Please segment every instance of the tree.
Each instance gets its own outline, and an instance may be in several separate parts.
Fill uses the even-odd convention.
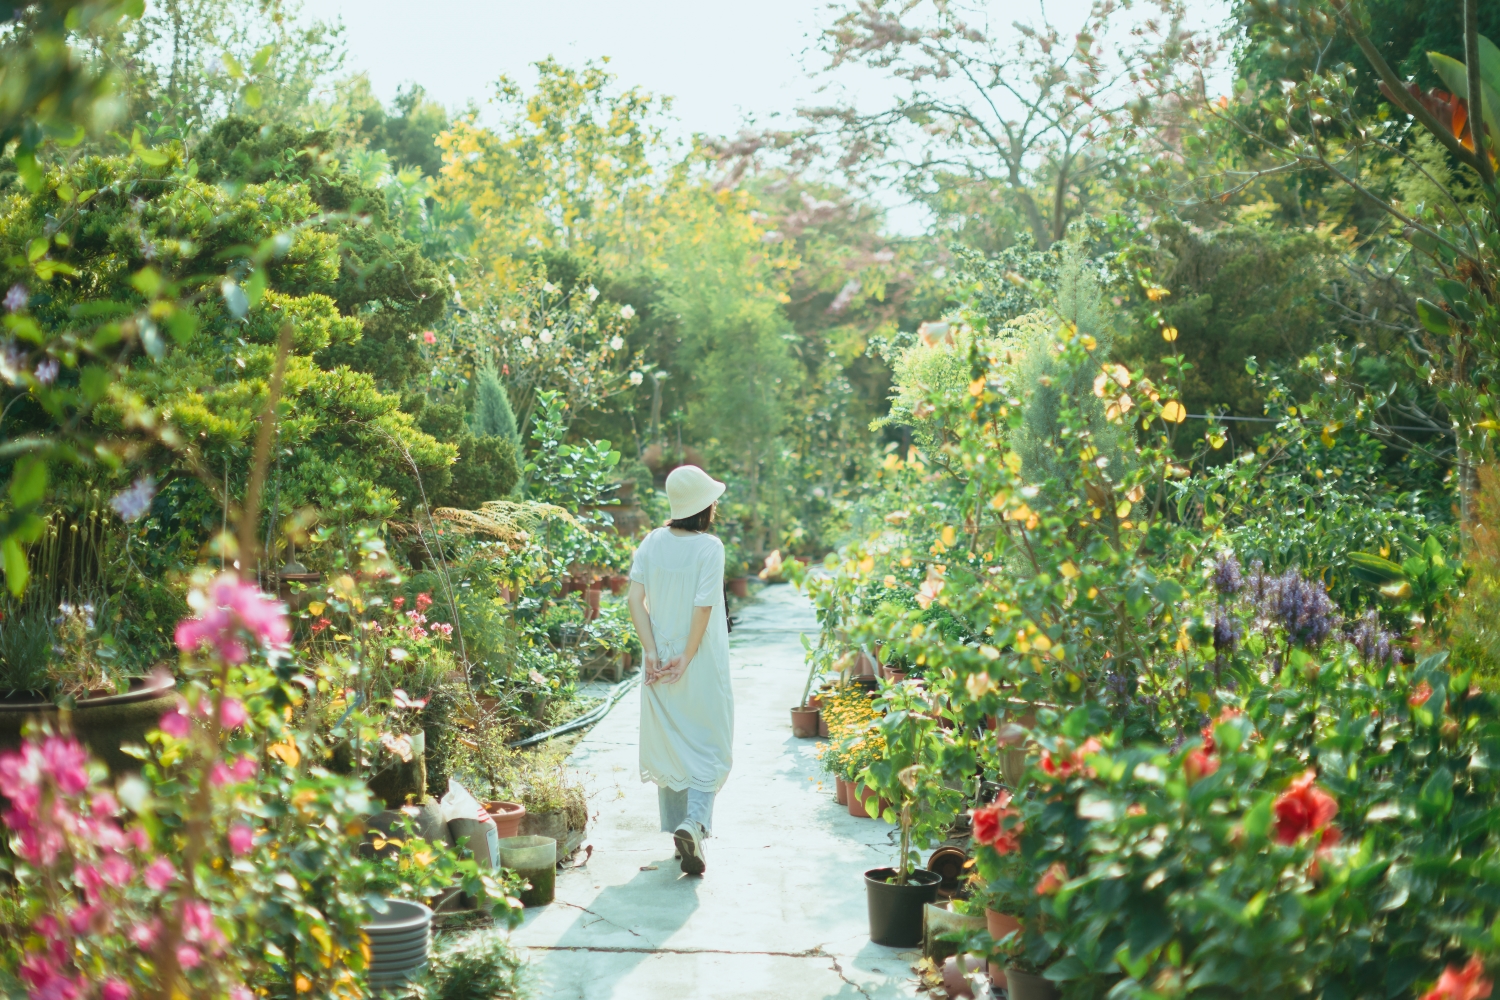
[[[512,441],[519,447],[519,434],[514,413],[504,386],[494,365],[490,363],[480,368],[475,381],[475,402],[469,423],[475,434],[499,437]]]
[[[1016,24],[1021,40],[1011,46],[957,4],[861,0],[843,13],[822,36],[830,70],[849,63],[882,70],[906,84],[907,92],[887,107],[869,113],[851,105],[807,109],[808,129],[777,141],[802,146],[804,156],[820,153],[831,142],[841,167],[879,182],[894,172],[897,185],[916,196],[939,202],[957,197],[960,203],[1002,189],[1042,250],[1063,237],[1072,218],[1091,209],[1104,183],[1139,151],[1137,133],[1127,125],[1146,118],[1154,103],[1177,99],[1202,85],[1195,77],[1180,78],[1185,56],[1205,51],[1202,42],[1183,29],[1184,7],[1176,0],[1159,0],[1151,5],[1158,15],[1139,24],[1128,42],[1112,45],[1107,41],[1119,25],[1113,0],[1097,1],[1071,37],[1045,19],[1038,28]]]

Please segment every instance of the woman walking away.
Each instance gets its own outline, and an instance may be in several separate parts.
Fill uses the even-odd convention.
[[[710,532],[717,501],[726,487],[695,466],[680,466],[666,478],[671,517],[667,526],[651,531],[636,549],[630,575],[629,608],[642,646],[646,686],[643,690],[640,747],[641,778],[658,784],[662,831],[672,833],[683,873],[698,875],[706,869],[703,840],[710,835],[713,801],[731,768],[733,709],[728,657],[728,634],[723,594],[724,551],[722,542]]]

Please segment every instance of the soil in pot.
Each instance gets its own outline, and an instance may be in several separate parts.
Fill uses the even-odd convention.
[[[912,870],[905,885],[896,884],[896,870],[890,868],[878,868],[865,872],[871,941],[877,944],[893,947],[912,947],[921,944],[923,931],[923,907],[935,900],[940,877],[934,873],[921,869]]]
[[[1039,974],[1031,973],[1008,968],[1004,971],[1010,1000],[1058,1000],[1060,993],[1056,985]]]
[[[145,734],[157,728],[161,717],[176,706],[176,682],[170,673],[162,671],[151,676],[132,680],[127,692],[78,699],[70,717],[70,727],[75,736],[115,774],[138,770],[141,762],[120,749],[126,744],[145,745]],[[21,745],[23,724],[30,719],[41,719],[51,724],[55,732],[60,725],[59,709],[50,700],[25,694],[0,700],[0,749],[16,749]]]
[[[791,708],[792,731],[795,738],[812,738],[817,736],[819,729],[819,720],[822,714],[816,709],[803,706]]]

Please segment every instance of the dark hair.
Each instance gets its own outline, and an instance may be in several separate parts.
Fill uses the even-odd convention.
[[[686,518],[675,518],[668,521],[668,527],[697,532],[703,532],[708,530],[714,522],[714,515],[716,503]]]

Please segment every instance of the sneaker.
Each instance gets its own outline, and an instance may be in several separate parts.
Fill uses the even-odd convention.
[[[700,875],[707,869],[703,849],[701,828],[695,821],[685,820],[674,833],[674,841],[676,846],[682,872],[692,875]]]

